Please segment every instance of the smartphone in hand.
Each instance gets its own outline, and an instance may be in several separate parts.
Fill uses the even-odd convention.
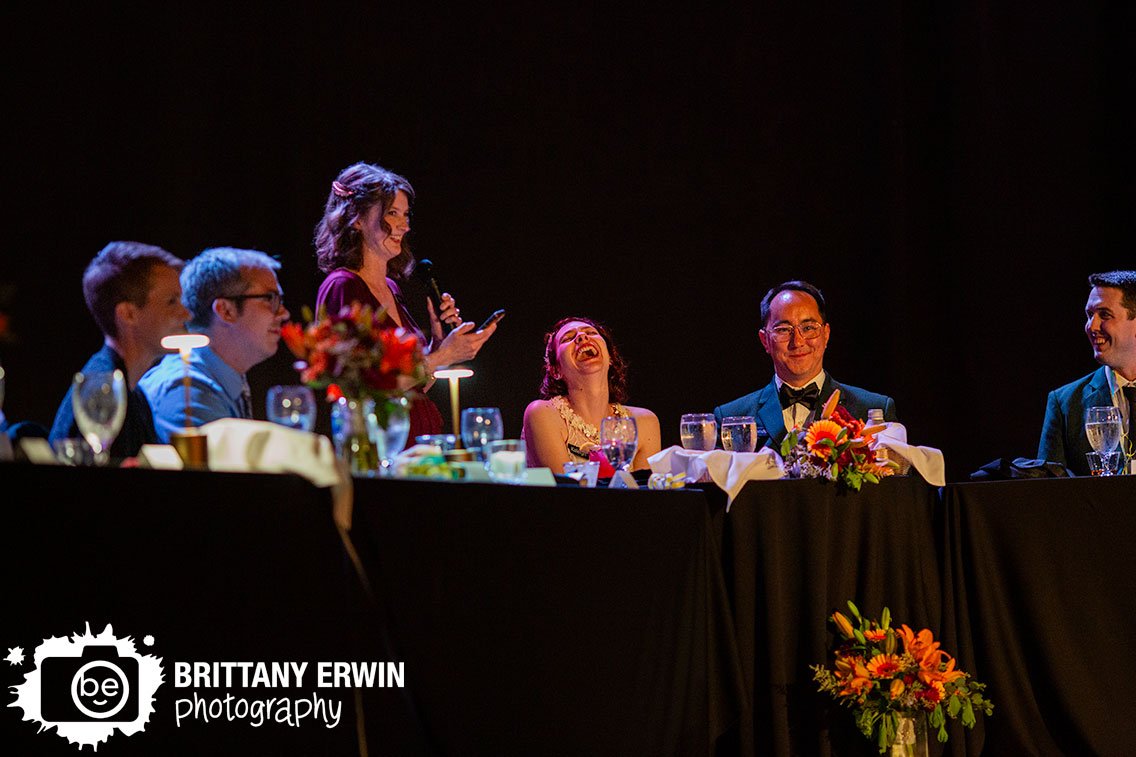
[[[505,316],[506,312],[504,309],[499,309],[486,319],[487,320],[478,327],[477,331],[482,331],[496,323]]]

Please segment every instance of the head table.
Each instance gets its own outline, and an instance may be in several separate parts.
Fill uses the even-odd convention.
[[[854,730],[849,714],[816,692],[808,665],[823,662],[832,639],[826,616],[852,598],[873,615],[887,604],[898,621],[932,629],[963,668],[988,684],[996,710],[972,731],[953,730],[945,753],[1123,754],[1136,739],[1132,721],[1110,706],[1136,669],[1123,643],[1136,635],[1136,587],[1128,544],[1136,527],[1136,477],[929,486],[917,478],[895,478],[853,494],[817,481],[753,482],[725,510],[725,494],[713,488],[654,492],[356,478],[353,529],[342,534],[331,519],[331,495],[297,476],[2,464],[4,648],[22,647],[24,662],[1,666],[7,688],[22,683],[42,640],[106,628],[134,638],[138,652],[162,657],[165,676],[144,731],[112,735],[99,754],[703,754],[707,755],[874,754],[871,744]],[[177,716],[179,702],[228,696],[240,699],[320,697],[339,706],[337,721],[252,725],[242,718]],[[311,672],[301,688],[176,685],[175,662],[307,662]],[[314,687],[318,664],[401,662],[402,685]],[[3,740],[17,753],[74,755],[76,747],[8,707],[3,714]]]

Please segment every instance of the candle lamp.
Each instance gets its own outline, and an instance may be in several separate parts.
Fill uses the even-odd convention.
[[[171,443],[178,453],[186,467],[204,469],[208,467],[208,455],[207,436],[191,426],[191,401],[189,367],[189,359],[192,350],[209,345],[209,337],[203,334],[180,334],[163,337],[160,343],[164,349],[178,349],[183,367],[183,381],[185,401],[185,423],[183,431],[172,433],[170,437]]]
[[[449,381],[451,413],[453,431],[456,441],[456,448],[463,448],[460,425],[459,384],[460,379],[472,376],[474,372],[470,369],[462,367],[451,367],[435,371],[434,378],[443,378]]]

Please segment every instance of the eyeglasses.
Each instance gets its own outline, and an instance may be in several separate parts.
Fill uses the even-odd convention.
[[[814,339],[820,336],[823,330],[823,324],[812,322],[807,322],[796,326],[786,325],[782,325],[766,330],[775,342],[787,342],[791,337],[795,329],[802,339],[809,340]]]
[[[219,297],[218,299],[229,299],[237,302],[253,299],[261,299],[266,301],[272,311],[275,312],[279,310],[282,304],[283,293],[277,291],[258,294],[245,294]]]

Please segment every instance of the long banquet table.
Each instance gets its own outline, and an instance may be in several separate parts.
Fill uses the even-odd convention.
[[[825,617],[851,597],[872,614],[887,604],[896,618],[933,629],[964,668],[989,684],[996,713],[969,733],[955,727],[946,751],[952,754],[1126,754],[1136,734],[1117,704],[1136,675],[1136,592],[1130,548],[1136,520],[1136,478],[960,484],[937,490],[914,478],[892,479],[855,495],[814,480],[749,484],[727,510],[720,491],[634,492],[357,479],[354,527],[345,542],[331,521],[329,494],[293,476],[46,467],[3,464],[3,595],[8,609],[3,644],[30,652],[43,639],[113,625],[116,632],[156,638],[150,652],[172,661],[389,660],[405,662],[405,688],[329,690],[344,707],[337,728],[173,720],[174,690],[169,669],[146,731],[102,745],[107,754],[419,754],[874,754],[847,714],[815,692],[808,665],[823,661],[831,640]],[[2,741],[17,753],[74,754],[75,747],[4,708]],[[22,682],[31,664],[5,666],[7,687]]]

